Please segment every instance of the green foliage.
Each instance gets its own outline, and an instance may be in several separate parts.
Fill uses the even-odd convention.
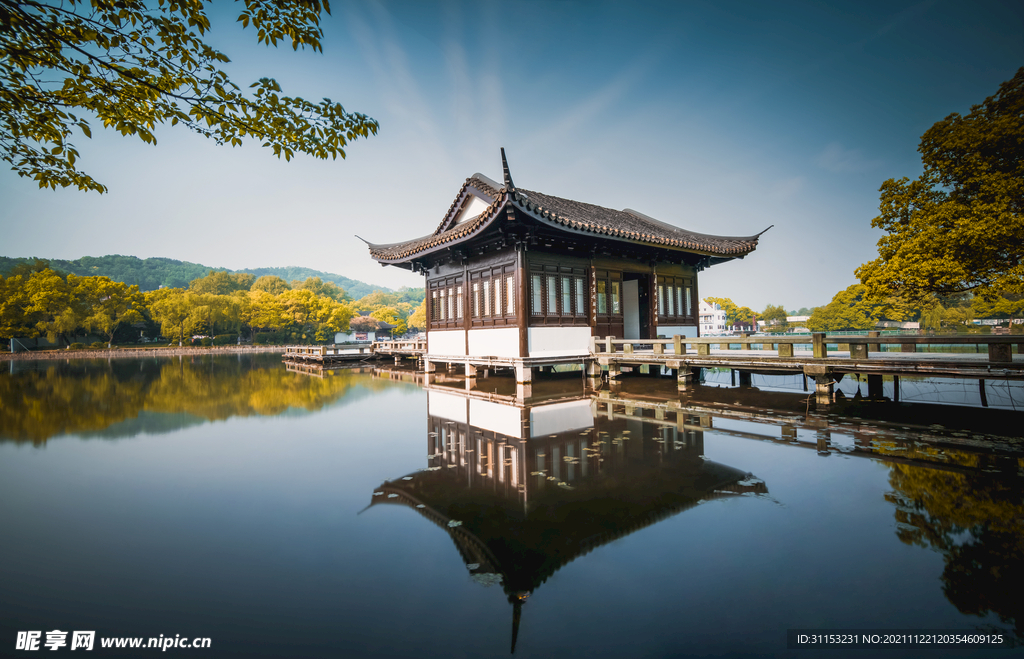
[[[68,345],[68,349],[73,350],[82,350],[86,348],[85,343],[75,342]]]
[[[871,225],[887,232],[878,243],[879,258],[859,267],[856,274],[874,295],[920,298],[929,293],[952,294],[974,291],[988,295],[1024,295],[1024,126],[1024,68],[1020,68],[1013,79],[1002,84],[996,94],[964,116],[954,113],[934,125],[922,137],[919,148],[925,172],[917,179],[889,179],[881,185],[881,215],[873,220]]]
[[[426,316],[426,302],[425,298],[408,318],[407,322],[410,329],[424,329],[427,323]]]
[[[214,337],[213,344],[216,345],[232,345],[237,344],[238,340],[238,334],[222,334]]]
[[[711,305],[718,304],[722,310],[726,312],[727,325],[732,325],[736,323],[753,323],[754,312],[748,307],[740,307],[734,303],[731,299],[727,298],[708,297],[703,300]]]
[[[218,271],[210,270],[207,276],[193,280],[189,285],[189,289],[195,293],[221,295],[226,295],[236,291],[249,291],[256,279],[254,275],[247,273],[241,273],[231,274],[226,271]]]
[[[255,280],[250,290],[255,291],[263,291],[275,295],[282,293],[291,289],[290,285],[285,281],[279,277],[271,275],[264,275]]]
[[[304,281],[311,277],[318,277],[325,281],[332,281],[343,289],[346,293],[345,299],[349,300],[350,296],[356,298],[362,297],[371,293],[376,290],[388,290],[339,275],[302,267],[284,267],[282,268],[264,268],[244,269],[240,271],[252,273],[258,277],[269,276],[279,277],[286,282],[293,281]]]
[[[789,328],[787,320],[787,313],[782,306],[768,304],[758,317],[759,323],[766,331],[773,333],[779,333],[786,332]]]
[[[97,341],[99,342],[95,342],[91,343],[89,347],[93,349],[103,349],[107,348],[107,344]]]
[[[379,306],[370,315],[370,317],[393,326],[392,332],[394,336],[404,335],[407,330],[407,324],[395,307]]]
[[[808,329],[815,332],[821,332],[851,330],[865,330],[872,329],[877,325],[878,319],[875,315],[876,305],[867,299],[868,289],[864,286],[857,283],[836,294],[828,305],[816,309],[807,322]]]
[[[281,87],[272,78],[262,78],[250,85],[253,95],[245,94],[220,67],[230,59],[202,40],[210,26],[204,1],[146,3],[63,0],[1,1],[0,10],[0,155],[19,175],[34,178],[41,187],[68,187],[105,192],[106,187],[76,167],[78,152],[71,140],[76,130],[91,138],[90,116],[97,118],[104,126],[153,144],[158,124],[179,124],[220,144],[240,146],[245,138],[253,138],[287,161],[298,151],[321,159],[345,157],[344,147],[351,141],[377,133],[379,123],[362,114],[346,112],[342,106],[327,99],[317,102],[282,95]],[[274,46],[288,39],[293,47],[321,51],[320,12],[330,12],[328,1],[246,0],[238,18],[244,28],[253,25],[259,42]]]

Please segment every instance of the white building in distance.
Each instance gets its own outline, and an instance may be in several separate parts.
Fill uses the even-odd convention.
[[[726,313],[718,303],[710,304],[701,299],[699,306],[699,319],[700,335],[703,336],[721,334],[727,332],[726,323]]]

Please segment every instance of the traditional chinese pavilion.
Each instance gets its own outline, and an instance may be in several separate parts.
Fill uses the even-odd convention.
[[[631,209],[615,210],[521,188],[514,184],[502,148],[503,184],[477,173],[465,181],[437,228],[428,236],[391,244],[368,244],[371,256],[383,265],[393,265],[425,274],[428,320],[426,364],[429,371],[433,362],[466,364],[468,374],[477,366],[515,366],[519,382],[531,380],[531,367],[580,361],[590,354],[591,336],[636,339],[698,335],[698,273],[707,267],[745,256],[755,249],[760,235],[733,237],[698,234],[655,219]]]

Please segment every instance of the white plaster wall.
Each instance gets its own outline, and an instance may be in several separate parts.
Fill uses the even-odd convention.
[[[472,194],[469,203],[465,206],[456,219],[456,224],[460,224],[477,216],[487,208],[489,204],[480,198]]]
[[[537,437],[593,427],[593,415],[591,409],[591,401],[588,399],[535,407],[530,410],[530,437]]]
[[[516,438],[522,438],[521,409],[515,406],[505,405],[494,402],[475,399],[470,399],[469,414],[470,425],[481,429],[488,430]]]
[[[430,355],[466,355],[465,338],[465,330],[430,330],[427,335],[428,339],[427,358],[429,359]]]
[[[581,356],[589,355],[591,331],[590,327],[555,327],[549,328],[537,327],[528,329],[528,345],[530,357]]]
[[[519,357],[519,331],[517,327],[506,327],[502,328],[474,329],[469,331],[469,355],[478,356]]]
[[[656,330],[656,334],[669,339],[678,334],[679,335],[690,338],[694,338],[698,336],[698,329],[696,325],[686,326],[667,326],[659,325]]]
[[[467,398],[434,390],[428,390],[427,394],[428,414],[460,423],[467,423],[467,410],[466,399]]]

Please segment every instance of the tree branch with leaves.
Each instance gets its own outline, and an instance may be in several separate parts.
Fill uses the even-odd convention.
[[[221,68],[230,58],[202,41],[211,26],[206,10],[210,0],[159,0],[155,4],[136,0],[32,0],[28,1],[0,0],[0,156],[21,176],[34,178],[41,187],[71,187],[104,193],[108,188],[77,167],[79,153],[73,141],[76,129],[91,138],[90,118],[96,118],[104,126],[155,144],[154,132],[159,124],[181,125],[220,144],[240,146],[246,138],[254,139],[288,161],[298,152],[322,159],[344,157],[348,142],[378,133],[378,122],[360,113],[348,113],[342,105],[325,98],[316,102],[285,95],[273,78],[262,78],[250,85],[251,95],[242,91]],[[294,50],[308,47],[322,53],[320,16],[331,11],[327,0],[245,0],[236,21],[256,29],[258,42],[271,46],[289,40]]]

